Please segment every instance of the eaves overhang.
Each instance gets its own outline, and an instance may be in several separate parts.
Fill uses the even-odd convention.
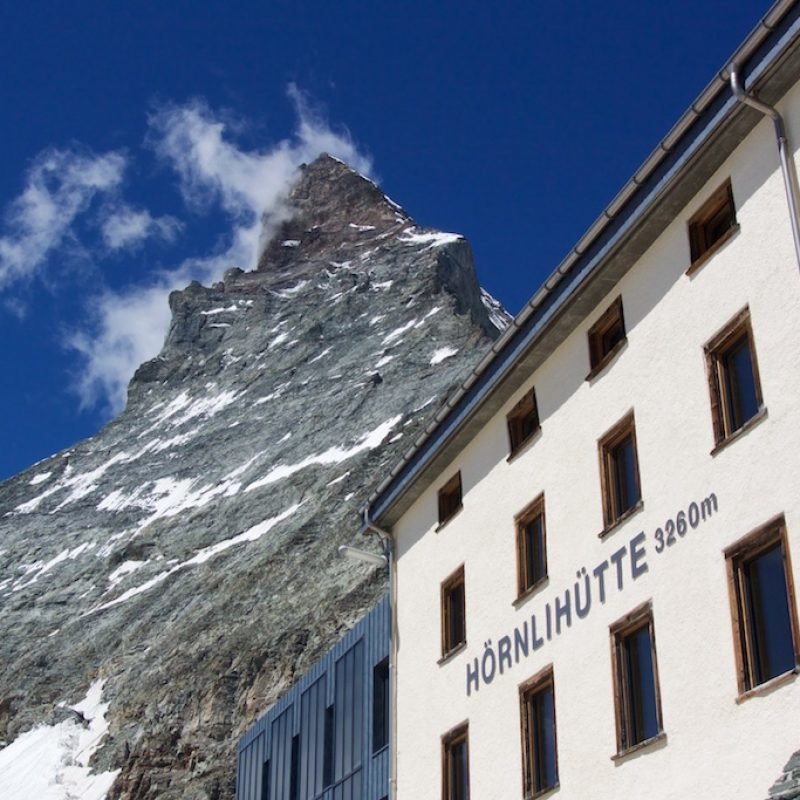
[[[780,0],[770,10],[521,311],[453,395],[446,400],[430,424],[366,502],[362,516],[389,529],[566,337],[581,323],[680,212],[762,118],[758,112],[736,101],[729,87],[729,65],[737,62],[746,87],[766,103],[775,104],[800,77],[800,0]]]

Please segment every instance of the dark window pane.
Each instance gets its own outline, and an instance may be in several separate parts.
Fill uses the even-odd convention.
[[[629,436],[620,443],[612,452],[614,472],[614,489],[616,497],[616,511],[618,516],[636,504],[640,500],[633,439]]]
[[[461,477],[459,472],[444,485],[438,492],[438,502],[439,522],[444,523],[460,509],[462,501],[462,494]]]
[[[519,442],[522,443],[535,433],[538,428],[538,417],[534,410],[532,410],[519,421]]]
[[[390,706],[389,687],[389,661],[385,660],[376,666],[373,671],[373,753],[388,744],[389,734],[389,710]]]
[[[534,740],[532,744],[534,759],[534,790],[538,792],[554,786],[558,783],[556,756],[554,699],[551,686],[536,693],[531,699],[532,725]]]
[[[710,218],[704,229],[706,249],[710,247],[724,235],[733,225],[735,221],[732,206],[726,204],[716,212],[716,214]]]
[[[726,397],[731,428],[730,432],[735,431],[758,412],[758,401],[748,336],[744,336],[723,355],[723,363],[726,385]]]
[[[617,344],[625,339],[625,334],[624,325],[621,318],[614,321],[613,325],[603,334],[601,342],[601,349],[602,355],[608,354]]]
[[[270,800],[270,761],[268,760],[263,764],[262,775],[262,783],[261,800]]]
[[[459,584],[450,589],[449,594],[449,640],[448,645],[451,648],[466,640],[465,630],[464,607],[464,584]]]
[[[289,796],[290,800],[299,800],[300,756],[299,752],[300,748],[299,736],[295,735],[292,739],[291,750],[291,760],[290,787]]]
[[[729,231],[736,224],[735,209],[730,184],[721,186],[691,219],[689,223],[689,236],[692,261],[698,259]]]
[[[334,744],[334,706],[331,705],[326,708],[325,715],[324,738],[323,765],[323,786],[327,787],[332,784],[333,780]]]
[[[625,742],[629,746],[653,737],[659,732],[655,680],[652,657],[651,639],[649,627],[645,626],[627,636],[624,643],[629,694],[629,741]]]
[[[526,588],[528,588],[544,577],[546,573],[545,558],[545,550],[543,520],[541,513],[525,525],[524,531],[525,541],[525,556],[526,560],[525,567]]]
[[[744,566],[750,620],[754,670],[753,685],[762,683],[795,667],[795,659],[782,549],[779,543],[749,562]]]
[[[464,739],[452,744],[450,750],[450,785],[449,800],[468,800],[468,764],[467,741]]]

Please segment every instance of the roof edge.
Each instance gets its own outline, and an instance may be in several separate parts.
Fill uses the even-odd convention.
[[[800,0],[778,0],[769,10],[661,141],[515,317],[455,392],[448,397],[424,432],[369,497],[361,513],[379,523],[414,482],[419,474],[458,433],[510,371],[520,355],[546,328],[546,324],[571,297],[590,272],[594,272],[613,249],[614,238],[623,236],[663,194],[676,174],[677,156],[681,151],[687,159],[709,138],[709,129],[715,130],[739,108],[729,89],[730,65],[736,62],[749,83],[767,71],[790,47],[800,33]],[[777,46],[764,48],[773,39]],[[698,124],[708,117],[706,126]]]

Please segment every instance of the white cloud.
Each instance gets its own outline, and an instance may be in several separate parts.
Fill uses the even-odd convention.
[[[310,161],[323,152],[338,157],[363,173],[370,174],[372,167],[371,160],[359,152],[346,131],[334,132],[292,83],[287,92],[296,109],[297,127],[293,138],[281,140],[267,150],[248,152],[242,150],[224,136],[229,125],[213,113],[203,102],[195,101],[182,106],[167,106],[151,116],[151,141],[155,149],[177,172],[184,198],[188,204],[200,208],[217,201],[233,217],[252,224],[254,215],[278,212],[300,164]]]
[[[0,289],[15,281],[32,277],[42,268],[49,254],[71,236],[71,227],[76,217],[87,209],[95,195],[114,191],[121,183],[126,164],[126,157],[118,151],[97,155],[88,150],[75,147],[70,149],[48,149],[37,156],[27,172],[25,188],[7,207],[4,217],[4,234],[0,239]]]
[[[124,407],[127,394],[127,384],[139,365],[157,355],[163,344],[171,319],[168,298],[170,291],[185,288],[193,279],[208,285],[218,279],[227,268],[244,263],[252,252],[257,251],[258,230],[239,229],[234,232],[234,240],[223,253],[203,259],[187,259],[175,270],[156,272],[148,286],[134,286],[119,292],[106,291],[94,299],[94,305],[88,309],[89,321],[87,329],[73,332],[64,343],[83,357],[83,368],[76,381],[76,387],[83,408],[101,405],[114,414]]]
[[[116,250],[134,248],[148,238],[158,238],[172,242],[183,227],[179,220],[171,216],[153,217],[148,210],[136,210],[124,202],[106,212],[101,224],[101,232],[106,245],[110,250]]]
[[[262,151],[241,150],[228,135],[229,125],[201,101],[164,107],[151,116],[149,142],[161,158],[176,171],[184,201],[198,211],[218,205],[227,215],[232,227],[225,247],[208,258],[187,259],[171,271],[163,271],[152,277],[148,285],[131,287],[119,293],[106,292],[95,300],[90,329],[74,334],[67,343],[84,357],[84,368],[77,384],[83,404],[107,403],[114,412],[124,405],[127,383],[138,365],[158,354],[171,319],[167,301],[169,292],[196,279],[207,285],[221,278],[226,268],[254,269],[263,242],[286,215],[285,199],[301,165],[326,152],[345,161],[365,175],[371,172],[371,160],[360,153],[346,131],[334,132],[293,84],[288,91],[298,116],[295,134]]]

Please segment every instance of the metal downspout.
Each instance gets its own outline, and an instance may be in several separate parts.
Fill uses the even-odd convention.
[[[364,507],[363,512],[363,523],[365,528],[377,534],[381,538],[389,567],[390,623],[390,645],[389,664],[390,686],[390,767],[389,772],[390,794],[390,800],[396,800],[397,796],[397,660],[396,656],[398,643],[397,606],[396,600],[397,591],[396,568],[394,554],[394,542],[391,533],[375,525],[369,518],[369,507]]]
[[[734,63],[729,66],[730,78],[730,86],[735,97],[738,101],[750,106],[773,120],[789,210],[796,257],[800,269],[800,224],[798,220],[798,182],[796,168],[788,142],[784,121],[779,112],[773,107],[763,103],[747,93],[741,81],[738,64]]]

